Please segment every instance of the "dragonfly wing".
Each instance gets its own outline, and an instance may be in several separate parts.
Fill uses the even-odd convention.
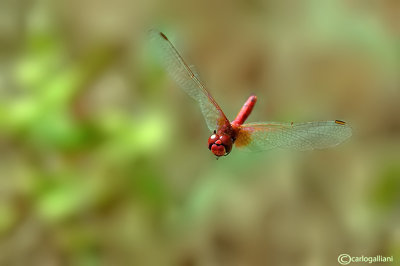
[[[151,30],[150,33],[151,37],[162,51],[165,68],[170,75],[180,86],[183,90],[199,103],[202,112],[205,118],[208,128],[212,131],[229,122],[219,106],[207,90],[193,66],[189,66],[184,60],[176,49],[164,34],[155,30]]]
[[[242,125],[235,143],[238,148],[243,148],[252,151],[268,150],[274,148],[280,148],[296,150],[304,150],[321,149],[335,146],[347,139],[352,135],[352,129],[348,124],[342,121],[336,120],[334,121],[306,122],[304,123],[280,123],[276,122],[252,123]]]

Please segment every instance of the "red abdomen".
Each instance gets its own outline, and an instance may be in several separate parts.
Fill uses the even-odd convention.
[[[255,95],[251,95],[253,96],[250,96],[243,106],[239,112],[237,116],[232,122],[231,124],[237,126],[239,126],[243,124],[250,114],[257,100],[257,98]]]

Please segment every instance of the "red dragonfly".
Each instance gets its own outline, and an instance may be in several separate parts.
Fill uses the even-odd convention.
[[[347,123],[340,120],[298,123],[272,122],[244,123],[250,114],[256,103],[257,97],[253,95],[249,97],[234,120],[230,122],[220,107],[211,95],[195,70],[194,67],[187,64],[177,50],[164,34],[155,30],[151,30],[150,34],[152,38],[163,53],[165,66],[170,75],[180,86],[183,90],[199,103],[202,112],[205,118],[208,127],[213,133],[208,140],[208,147],[216,157],[225,156],[231,152],[233,144],[238,148],[243,148],[252,151],[256,151],[265,150],[273,148],[283,148],[297,150],[306,150],[328,148],[339,144],[350,137],[352,133],[351,127]]]

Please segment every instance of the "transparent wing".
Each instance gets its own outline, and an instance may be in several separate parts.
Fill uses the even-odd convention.
[[[166,69],[170,75],[180,86],[183,90],[199,103],[202,112],[207,124],[208,128],[212,131],[219,128],[223,124],[229,123],[229,121],[224,114],[221,109],[207,90],[204,84],[200,79],[194,68],[195,67],[189,67],[173,45],[163,33],[152,29],[150,32],[151,37],[163,53],[164,64]]]
[[[252,123],[242,125],[235,143],[237,148],[243,148],[252,151],[257,151],[275,148],[281,148],[297,150],[304,150],[321,149],[335,146],[347,139],[352,135],[352,128],[346,123],[339,120],[333,121],[308,122],[302,123],[284,123],[274,122]]]

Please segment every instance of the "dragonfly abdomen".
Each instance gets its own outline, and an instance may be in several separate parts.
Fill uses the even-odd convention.
[[[236,117],[232,122],[231,124],[233,125],[234,124],[237,126],[239,126],[243,124],[251,113],[254,107],[257,100],[257,98],[255,95],[251,95],[253,96],[250,96],[241,109]]]

